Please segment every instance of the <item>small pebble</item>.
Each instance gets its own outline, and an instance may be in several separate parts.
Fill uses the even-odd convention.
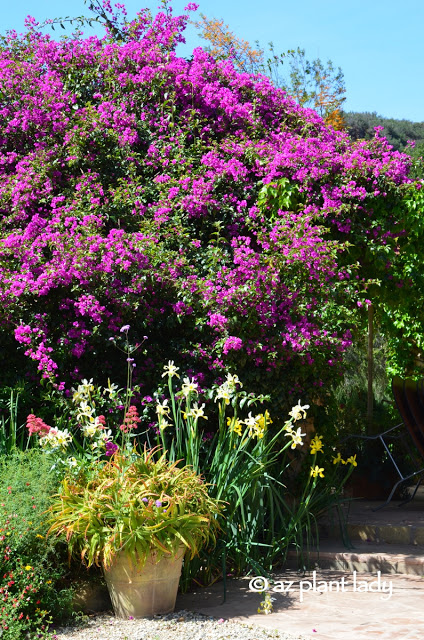
[[[149,618],[126,620],[115,619],[112,614],[103,614],[97,615],[84,624],[77,627],[70,627],[58,628],[54,631],[56,640],[270,640],[308,640],[304,637],[253,625],[247,625],[222,619],[217,619],[204,615],[185,611],[181,611],[165,615]]]

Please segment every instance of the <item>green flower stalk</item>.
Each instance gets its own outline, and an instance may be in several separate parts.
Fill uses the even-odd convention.
[[[179,389],[175,382],[180,380],[179,369],[169,360],[162,377],[168,377],[168,397],[159,394],[156,409],[158,420],[157,443],[166,453],[168,459],[178,464],[187,464],[206,478],[211,496],[226,503],[225,514],[219,516],[221,535],[215,551],[206,558],[196,559],[184,567],[184,579],[186,587],[193,578],[208,583],[221,574],[223,559],[236,574],[250,569],[262,572],[271,568],[274,559],[283,560],[290,545],[301,549],[305,527],[309,544],[316,535],[315,518],[325,505],[339,498],[339,489],[353,468],[351,464],[345,479],[338,485],[335,478],[332,485],[337,487],[336,493],[329,494],[327,479],[320,485],[326,466],[315,464],[317,454],[323,451],[322,439],[317,435],[312,442],[313,474],[309,471],[298,497],[288,495],[285,475],[290,473],[304,443],[305,433],[299,424],[306,418],[308,406],[300,402],[291,409],[288,419],[281,428],[272,432],[270,428],[273,422],[267,409],[258,412],[251,410],[255,404],[263,404],[268,398],[246,393],[237,375],[228,373],[223,383],[202,394],[195,379],[184,377]],[[335,466],[331,464],[334,477],[339,472]]]

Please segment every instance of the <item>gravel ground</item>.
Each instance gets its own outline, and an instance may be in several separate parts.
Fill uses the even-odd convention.
[[[267,640],[271,638],[275,640],[303,640],[304,637],[251,625],[241,624],[185,611],[181,611],[153,618],[147,618],[135,620],[124,620],[116,619],[112,614],[103,614],[92,617],[86,624],[78,627],[56,628],[56,640]]]

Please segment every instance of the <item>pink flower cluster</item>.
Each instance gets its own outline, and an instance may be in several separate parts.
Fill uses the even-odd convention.
[[[136,429],[141,419],[138,414],[136,407],[132,405],[128,409],[125,415],[124,422],[120,426],[120,430],[125,433],[129,432]]]
[[[46,435],[51,431],[51,427],[43,422],[42,418],[39,418],[32,414],[27,416],[27,425],[28,431],[30,435],[37,434],[40,438]]]

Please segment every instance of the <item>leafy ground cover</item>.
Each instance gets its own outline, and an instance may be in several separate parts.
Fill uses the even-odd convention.
[[[26,452],[16,451],[9,456],[0,456],[0,626],[2,638],[13,640],[20,638],[50,638],[49,630],[53,617],[64,619],[71,614],[72,590],[63,585],[69,582],[66,545],[52,538],[46,539],[47,527],[45,510],[50,506],[50,497],[58,488],[57,482],[50,472],[51,463],[39,449]]]

